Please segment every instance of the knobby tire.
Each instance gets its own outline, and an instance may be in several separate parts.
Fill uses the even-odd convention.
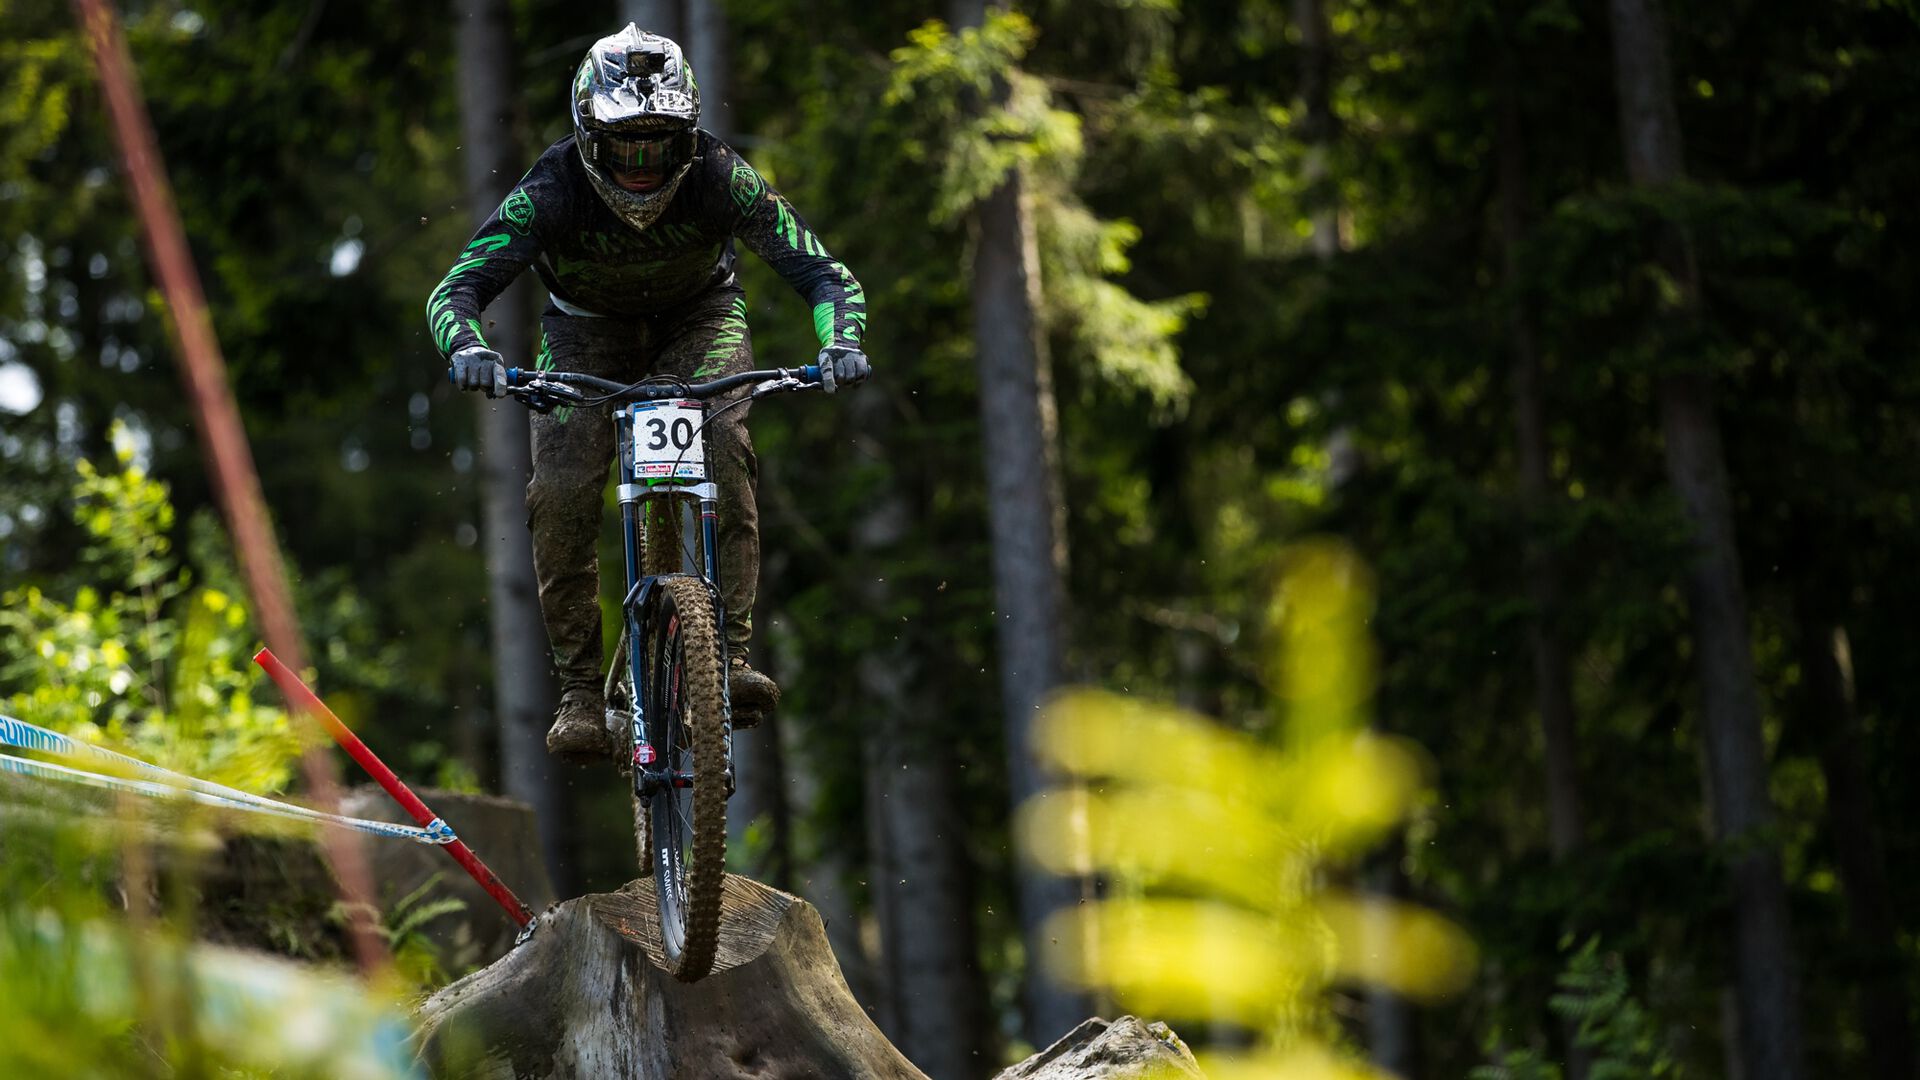
[[[661,580],[647,624],[649,727],[662,760],[670,769],[691,771],[691,788],[659,790],[649,814],[636,797],[636,825],[652,835],[651,861],[660,916],[662,949],[669,970],[682,981],[695,981],[709,972],[716,952],[724,873],[726,834],[725,698],[713,598],[703,582],[693,577],[669,577]]]

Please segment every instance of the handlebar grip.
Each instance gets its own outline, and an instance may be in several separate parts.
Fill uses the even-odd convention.
[[[509,387],[518,387],[523,385],[522,379],[523,377],[522,369],[515,367],[509,367],[506,372],[506,380]]]
[[[817,365],[806,365],[799,368],[800,377],[803,382],[810,384],[815,384],[821,382],[821,368]]]

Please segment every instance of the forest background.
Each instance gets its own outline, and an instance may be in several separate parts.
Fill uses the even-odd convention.
[[[1372,568],[1373,725],[1423,748],[1433,794],[1348,878],[1446,912],[1478,942],[1480,965],[1464,992],[1420,1008],[1353,988],[1335,1003],[1348,1039],[1405,1076],[1539,1075],[1629,1060],[1641,1074],[1911,1077],[1920,830],[1904,764],[1920,759],[1900,657],[1916,655],[1916,263],[1920,42],[1912,3],[1586,0],[1043,0],[1010,13],[885,2],[278,4],[207,0],[122,5],[134,56],[298,594],[321,692],[410,778],[513,794],[539,805],[561,894],[616,888],[631,869],[625,796],[612,780],[549,769],[525,748],[538,732],[544,642],[510,603],[516,404],[479,405],[448,387],[421,308],[473,228],[541,148],[568,132],[564,87],[587,44],[631,17],[689,43],[709,120],[788,196],[868,289],[875,381],[841,398],[773,400],[755,410],[764,540],[759,657],[787,690],[778,724],[749,737],[734,865],[843,915],[842,963],[887,1030],[938,1080],[981,1074],[1088,1002],[1028,983],[1032,909],[1049,887],[1014,858],[1009,808],[1030,786],[1020,704],[1070,682],[1184,706],[1264,739],[1275,731],[1272,599],[1292,545],[1330,534]],[[152,749],[198,738],[208,766],[267,790],[289,779],[249,755],[281,728],[251,719],[245,617],[214,618],[238,588],[90,64],[65,3],[3,0],[0,47],[0,701],[20,717]],[[762,366],[812,358],[809,314],[777,277],[743,258]],[[496,346],[530,323],[534,296],[495,305]],[[1610,1032],[1574,1050],[1576,1021],[1605,997]],[[1007,676],[1041,641],[1036,686]]]

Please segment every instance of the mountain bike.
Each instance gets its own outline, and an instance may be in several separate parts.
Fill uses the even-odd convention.
[[[727,800],[734,788],[725,614],[719,590],[717,484],[706,475],[706,424],[723,411],[772,394],[805,390],[820,385],[819,368],[813,366],[744,372],[697,384],[659,376],[628,384],[579,373],[508,369],[508,393],[534,410],[612,405],[625,561],[622,631],[606,681],[607,716],[620,767],[630,775],[640,873],[654,876],[663,957],[676,978],[692,982],[709,973],[717,945],[725,860]],[[750,393],[708,412],[708,400],[746,385]]]

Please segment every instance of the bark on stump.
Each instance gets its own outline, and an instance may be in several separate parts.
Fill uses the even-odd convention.
[[[993,1080],[1172,1080],[1189,1077],[1199,1080],[1204,1077],[1187,1046],[1162,1022],[1147,1023],[1131,1015],[1110,1022],[1099,1018],[1088,1019],[1046,1049],[996,1075]]]
[[[585,896],[553,907],[540,916],[534,936],[494,964],[433,994],[418,1009],[420,1057],[434,1075],[508,1078],[583,1077],[704,1080],[712,1077],[823,1078],[830,1080],[927,1080],[883,1035],[855,1002],[835,961],[818,914],[804,900],[730,874],[725,880],[720,945],[713,973],[696,983],[679,983],[662,968],[652,879],[637,880],[618,893]]]

